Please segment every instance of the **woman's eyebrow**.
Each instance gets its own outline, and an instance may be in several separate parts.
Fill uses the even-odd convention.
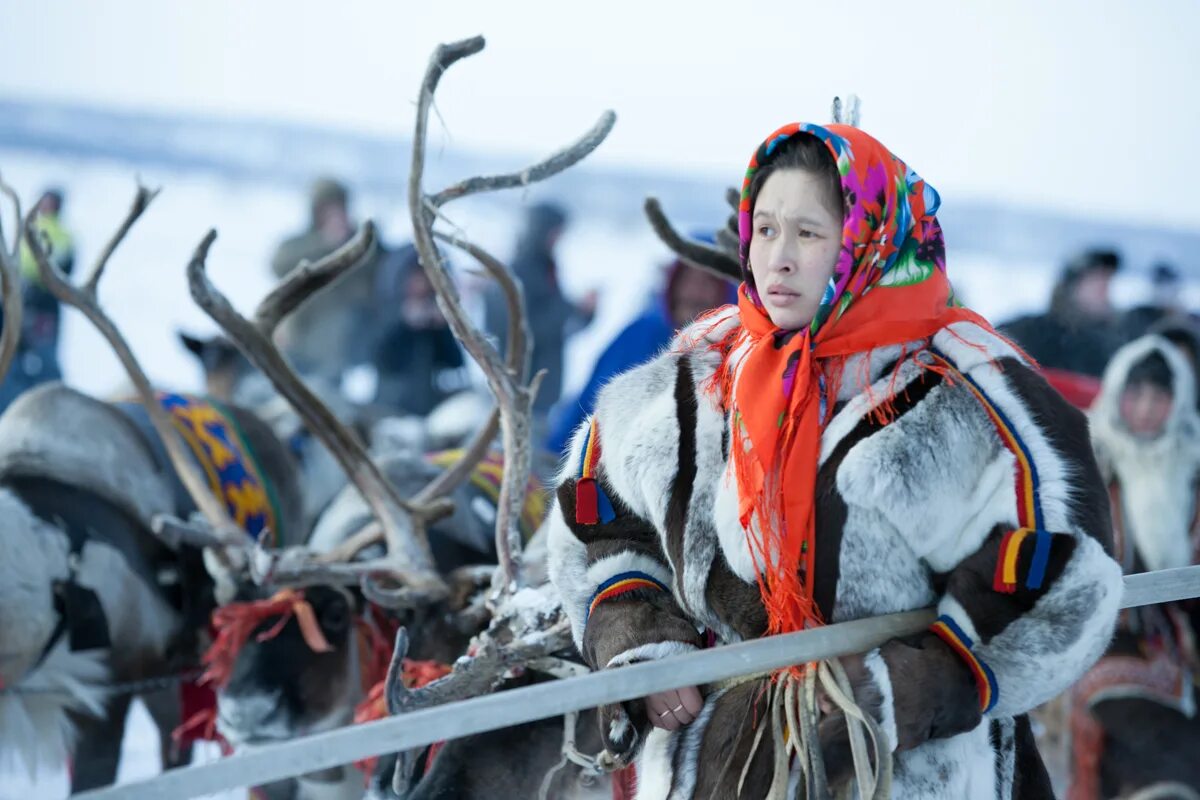
[[[820,219],[802,214],[797,214],[793,215],[783,215],[783,221],[793,224],[802,224],[812,226],[820,226],[824,224]]]

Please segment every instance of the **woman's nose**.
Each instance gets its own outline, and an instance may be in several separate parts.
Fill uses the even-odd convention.
[[[795,271],[796,267],[795,260],[783,242],[778,242],[772,250],[768,264],[769,271],[773,273],[785,274],[789,274]]]

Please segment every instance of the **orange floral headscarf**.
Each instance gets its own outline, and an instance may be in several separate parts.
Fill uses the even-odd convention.
[[[721,374],[733,420],[731,464],[738,481],[740,518],[759,568],[759,586],[768,614],[768,634],[785,633],[823,623],[812,596],[815,552],[815,486],[825,405],[831,410],[841,365],[848,356],[881,347],[925,339],[952,322],[969,320],[991,329],[981,317],[955,303],[945,269],[944,241],[936,215],[939,199],[935,190],[875,139],[852,126],[793,124],[778,129],[756,152],[746,173],[739,212],[742,269],[746,280],[739,292],[740,325],[725,343],[726,362]],[[752,284],[748,259],[751,227],[750,186],[755,174],[789,138],[808,133],[826,144],[839,169],[845,206],[841,253],[819,310],[807,329],[783,331],[772,323]]]

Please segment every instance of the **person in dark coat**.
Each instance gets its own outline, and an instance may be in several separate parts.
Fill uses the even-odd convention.
[[[373,358],[378,374],[376,404],[392,412],[425,416],[450,395],[455,387],[449,373],[461,372],[465,364],[462,351],[437,303],[434,290],[419,263],[415,247],[408,245],[396,251],[387,273],[387,282],[392,285],[379,287],[380,297],[396,297],[394,318],[386,322]]]
[[[572,433],[594,409],[595,401],[600,389],[613,377],[654,357],[668,344],[678,329],[690,323],[703,312],[724,304],[736,302],[736,290],[728,282],[676,260],[668,268],[664,291],[653,299],[644,312],[627,325],[601,354],[590,377],[578,396],[556,406],[552,413],[547,449],[554,453],[561,453],[568,444]]]
[[[563,378],[565,341],[570,335],[589,324],[594,314],[594,298],[578,306],[564,296],[560,287],[554,250],[568,221],[565,211],[556,204],[540,203],[528,208],[524,229],[519,239],[510,266],[514,274],[521,282],[525,296],[532,346],[531,376],[545,368],[547,373],[534,403],[534,414],[543,417],[561,396]],[[508,312],[503,294],[494,287],[485,297],[485,327],[490,334],[497,338],[503,351],[507,337]]]
[[[1159,262],[1152,267],[1151,276],[1153,295],[1150,302],[1130,309],[1122,317],[1122,327],[1125,338],[1130,341],[1145,335],[1157,326],[1175,322],[1195,324],[1196,320],[1185,308],[1182,303],[1183,280],[1180,274],[1174,266],[1165,262]]]
[[[1044,368],[1072,372],[1099,378],[1112,355],[1125,341],[1120,320],[1110,300],[1110,280],[1120,267],[1120,256],[1112,250],[1092,249],[1074,258],[1063,271],[1053,291],[1049,310],[1045,313],[1017,318],[999,326],[999,331],[1016,342]]]
[[[305,374],[328,379],[337,385],[346,367],[367,361],[374,341],[367,326],[363,325],[364,315],[370,316],[372,294],[380,267],[387,254],[384,248],[378,247],[368,260],[304,303],[281,323],[278,336],[285,355]],[[305,260],[314,262],[346,243],[356,231],[356,225],[349,213],[350,196],[347,188],[336,180],[324,177],[314,182],[310,190],[310,221],[306,230],[284,240],[272,256],[271,269],[276,278],[283,278]]]

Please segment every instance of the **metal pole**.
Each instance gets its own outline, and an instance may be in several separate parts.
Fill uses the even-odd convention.
[[[515,689],[250,750],[213,763],[170,771],[149,780],[80,794],[80,800],[156,800],[163,797],[188,797],[270,782],[352,762],[365,757],[394,752],[639,697],[682,686],[703,684],[795,664],[867,651],[895,637],[920,632],[936,618],[931,608],[836,624],[796,633],[759,639],[592,674]],[[1126,577],[1122,608],[1173,601],[1200,596],[1200,565]]]

